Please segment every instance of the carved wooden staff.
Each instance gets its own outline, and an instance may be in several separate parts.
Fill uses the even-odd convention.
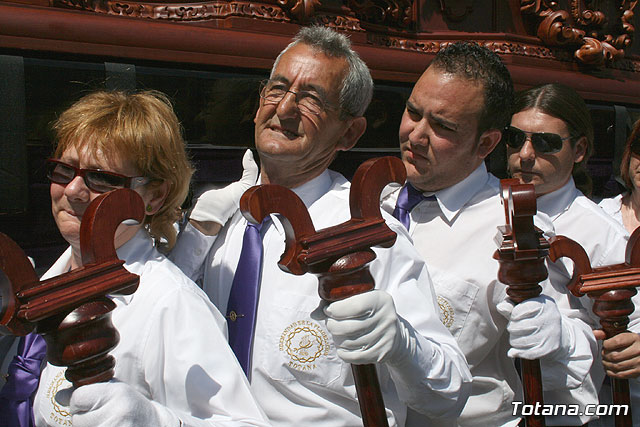
[[[494,256],[499,262],[498,279],[508,286],[507,293],[510,299],[517,304],[527,299],[535,297],[541,293],[542,289],[539,283],[547,278],[548,274],[544,261],[549,251],[549,244],[543,236],[543,232],[534,226],[533,218],[537,211],[534,187],[530,184],[520,184],[517,179],[501,179],[502,199],[505,210],[506,225],[499,228],[500,232],[499,241],[500,247]],[[526,404],[543,404],[543,392],[540,365],[539,360],[520,359],[524,392],[524,399]],[[532,427],[545,427],[544,416],[533,414],[525,417],[527,426]]]
[[[129,219],[142,222],[144,218],[144,204],[138,194],[128,189],[120,189],[98,196],[87,208],[83,216],[80,232],[81,251],[83,266],[67,273],[39,282],[37,275],[21,248],[4,234],[0,233],[0,275],[0,290],[2,297],[2,305],[0,313],[0,332],[4,334],[25,335],[34,330],[43,336],[47,345],[47,360],[54,365],[67,366],[66,377],[76,387],[97,382],[110,380],[114,374],[115,359],[108,354],[119,341],[118,333],[111,323],[111,312],[116,305],[104,295],[118,293],[131,295],[137,288],[140,278],[123,267],[124,261],[118,259],[114,246],[115,231],[122,221]]]
[[[573,275],[568,287],[572,294],[579,297],[586,295],[593,300],[593,312],[599,317],[601,326],[608,338],[627,331],[629,316],[634,310],[634,305],[631,299],[637,292],[636,287],[640,285],[640,228],[633,232],[627,244],[624,263],[596,268],[592,268],[588,255],[580,244],[564,236],[557,236],[551,239],[550,259],[554,262],[562,257],[569,257],[574,263]],[[632,421],[628,379],[611,378],[612,383],[613,403],[619,405],[627,405],[628,414],[615,414],[615,427],[632,427]]]
[[[278,264],[282,270],[299,276],[308,272],[318,275],[319,283],[319,295],[324,301],[332,302],[374,289],[374,280],[367,265],[377,257],[370,247],[375,246],[390,247],[395,243],[396,235],[386,224],[380,213],[380,193],[389,182],[405,183],[406,173],[403,163],[396,157],[382,157],[364,162],[357,170],[352,181],[350,196],[351,219],[339,225],[316,231],[305,206],[295,193],[283,187],[275,185],[264,185],[253,187],[244,194],[240,202],[240,208],[244,216],[253,223],[261,223],[266,216],[272,213],[280,214],[286,235],[286,248]],[[364,425],[368,427],[388,425],[375,365],[352,365],[352,369]]]

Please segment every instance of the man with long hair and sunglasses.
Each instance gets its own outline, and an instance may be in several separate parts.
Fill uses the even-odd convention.
[[[250,381],[252,390],[272,423],[279,426],[335,427],[361,425],[362,420],[350,364],[376,364],[389,425],[405,426],[408,413],[416,412],[432,418],[457,417],[470,390],[470,376],[464,356],[453,338],[439,320],[432,285],[424,262],[397,221],[385,212],[387,223],[398,235],[393,248],[373,248],[377,256],[369,265],[377,289],[328,304],[321,303],[318,293],[318,278],[311,274],[297,276],[281,271],[277,264],[285,249],[284,226],[274,214],[257,228],[236,211],[222,229],[211,248],[189,225],[182,232],[174,258],[192,278],[202,280],[204,290],[227,317],[231,344]],[[325,27],[304,27],[275,60],[269,79],[261,85],[259,107],[255,116],[255,143],[260,159],[259,184],[277,184],[291,189],[304,202],[317,231],[349,220],[349,182],[341,175],[327,169],[338,152],[351,149],[366,129],[366,120],[363,115],[372,97],[373,83],[368,68],[353,49],[345,36]],[[214,222],[201,207],[208,204],[209,194],[203,193],[194,208],[198,222]],[[257,249],[255,255],[249,258],[249,248]]]
[[[472,393],[457,423],[461,426],[515,426],[521,419],[514,411],[513,402],[523,402],[522,386],[511,356],[541,360],[545,387],[561,389],[566,392],[582,383],[590,369],[590,362],[581,360],[595,351],[595,341],[583,323],[572,318],[569,310],[559,309],[549,297],[541,296],[513,307],[506,296],[506,286],[497,280],[499,264],[492,256],[497,249],[494,239],[498,227],[506,222],[500,199],[499,180],[487,171],[485,159],[501,140],[502,130],[509,123],[513,97],[513,86],[508,70],[496,54],[478,44],[461,42],[449,45],[439,52],[415,85],[406,105],[399,129],[400,151],[408,176],[406,185],[392,193],[383,202],[383,207],[404,223],[418,250],[424,257],[432,277],[443,322],[455,337],[467,357],[473,377]],[[559,402],[545,395],[545,404]],[[565,419],[555,421],[569,425],[572,420]]]
[[[590,113],[583,99],[571,87],[554,83],[535,87],[517,94],[510,126],[505,129],[505,140],[507,147],[508,165],[511,175],[522,182],[533,184],[536,190],[538,210],[547,214],[553,223],[556,235],[562,235],[577,241],[585,249],[594,268],[624,262],[627,239],[626,230],[578,189],[576,182],[589,183],[584,179],[586,162],[593,147],[594,133]],[[613,358],[616,362],[632,361],[640,357],[640,314],[637,309],[631,316],[630,332],[604,341],[604,363],[611,367]],[[559,295],[572,275],[573,269],[571,261],[562,259],[555,263],[549,263],[550,279]],[[597,317],[590,308],[591,302],[585,297],[578,299],[568,294],[573,306],[584,305],[589,315],[583,320],[592,328],[597,339],[605,339]],[[604,373],[597,353],[592,370],[593,380],[597,386],[601,385]],[[628,378],[629,374],[610,371],[611,375]],[[640,296],[633,299],[637,307],[640,302]],[[585,191],[590,191],[587,184]]]

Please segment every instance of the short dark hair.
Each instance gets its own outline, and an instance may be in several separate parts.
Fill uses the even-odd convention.
[[[512,80],[508,70],[498,55],[489,49],[476,43],[470,42],[457,42],[449,44],[443,49],[438,52],[429,67],[434,67],[458,77],[464,78],[481,84],[484,88],[484,108],[478,122],[478,135],[490,129],[502,129],[510,123],[511,111],[513,103],[514,92]]]
[[[586,138],[587,146],[584,158],[581,162],[574,164],[573,171],[573,176],[577,186],[587,195],[591,194],[592,179],[588,176],[585,166],[593,150],[594,138],[594,131],[590,112],[584,100],[573,88],[559,83],[550,83],[531,88],[516,94],[513,114],[529,109],[536,108],[544,113],[562,120],[566,125],[570,134],[572,147],[582,137]]]

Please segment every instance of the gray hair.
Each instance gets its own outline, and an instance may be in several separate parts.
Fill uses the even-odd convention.
[[[359,117],[363,115],[372,99],[373,89],[373,81],[367,66],[352,48],[350,40],[346,36],[326,27],[316,26],[302,27],[293,40],[277,57],[271,71],[271,78],[283,54],[296,45],[302,43],[330,57],[345,58],[349,67],[349,71],[343,81],[339,96],[341,113],[340,117],[343,121],[349,117]]]

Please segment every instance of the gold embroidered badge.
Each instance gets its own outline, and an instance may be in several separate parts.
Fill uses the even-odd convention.
[[[454,321],[454,311],[451,305],[445,298],[438,295],[437,298],[437,302],[439,307],[440,313],[440,318],[441,322],[446,326],[444,327],[450,328]]]
[[[64,407],[59,404],[55,398],[57,392],[65,385],[70,388],[71,384],[65,381],[64,370],[60,370],[50,382],[46,390],[46,397],[49,399],[52,406],[52,411],[49,416],[50,420],[49,421],[61,426],[71,426],[71,415],[67,407]]]
[[[299,320],[287,326],[281,335],[279,343],[279,350],[285,352],[289,358],[288,365],[292,368],[301,371],[309,371],[317,368],[316,362],[318,358],[328,355],[330,348],[330,342],[326,332],[317,324],[313,322],[305,320]]]

